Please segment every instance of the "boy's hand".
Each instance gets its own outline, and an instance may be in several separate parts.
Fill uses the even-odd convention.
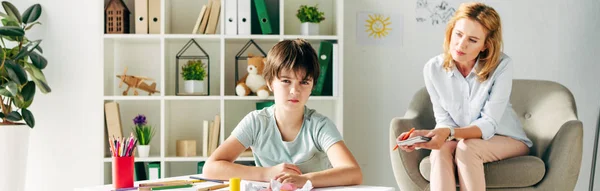
[[[268,180],[279,175],[284,173],[296,175],[301,175],[302,173],[299,168],[296,165],[292,164],[282,163],[276,166],[268,167],[266,178],[267,176],[267,180]]]
[[[291,189],[287,189],[290,190],[295,190],[298,188],[302,188],[304,185],[308,180],[308,178],[304,176],[300,175],[284,173],[280,173],[282,174],[277,175],[274,179],[283,184],[291,184],[293,185]]]

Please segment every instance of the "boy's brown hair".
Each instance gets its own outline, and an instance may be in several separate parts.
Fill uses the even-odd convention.
[[[295,73],[300,72],[299,74],[304,74],[302,80],[307,79],[312,79],[313,83],[317,81],[320,71],[318,60],[316,52],[310,44],[306,40],[300,39],[294,40],[284,40],[276,44],[268,53],[263,74],[266,81],[269,86],[275,78],[279,78],[282,70],[289,70]]]

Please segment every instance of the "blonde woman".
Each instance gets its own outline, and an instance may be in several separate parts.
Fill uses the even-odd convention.
[[[532,143],[527,137],[509,101],[512,85],[513,64],[511,59],[501,52],[502,44],[501,22],[498,14],[493,8],[481,3],[462,4],[448,24],[445,35],[444,48],[444,53],[429,60],[423,70],[426,87],[432,102],[436,124],[434,130],[422,130],[413,132],[409,137],[420,136],[431,137],[431,141],[424,143],[418,143],[411,146],[401,146],[402,151],[410,152],[417,148],[424,148],[433,150],[430,155],[431,165],[430,185],[432,190],[455,190],[456,186],[455,173],[456,171],[461,190],[478,191],[486,189],[483,165],[485,163],[528,154]],[[406,133],[399,135],[400,140]]]

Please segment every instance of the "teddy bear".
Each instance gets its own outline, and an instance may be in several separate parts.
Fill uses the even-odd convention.
[[[252,94],[250,93],[254,93],[261,99],[266,99],[271,93],[263,76],[262,77],[263,71],[265,66],[266,58],[259,56],[255,56],[249,53],[247,61],[248,63],[247,70],[247,74],[242,77],[237,83],[236,88],[236,94],[239,96],[246,96]]]

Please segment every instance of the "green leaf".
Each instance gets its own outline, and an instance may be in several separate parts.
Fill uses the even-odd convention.
[[[38,52],[32,51],[29,56],[32,62],[32,63],[36,68],[43,69],[47,66],[47,61],[44,57],[37,53]]]
[[[6,84],[5,88],[13,95],[17,95],[18,93],[18,86],[15,82],[11,81],[10,81]]]
[[[33,101],[33,99],[28,101],[25,101],[22,95],[19,94],[13,97],[14,105],[19,108],[28,108],[31,104]]]
[[[22,88],[21,93],[22,94],[25,101],[31,101],[34,97],[36,91],[35,82],[31,81],[30,81]]]
[[[10,79],[14,81],[19,85],[21,85],[27,82],[27,75],[25,72],[25,71],[21,65],[15,63],[14,61],[10,60],[6,60],[5,65]]]
[[[39,69],[32,65],[28,63],[26,63],[26,71],[28,71],[34,82],[40,91],[45,94],[51,92],[51,88],[49,87],[47,83],[44,75]]]
[[[30,30],[33,26],[37,24],[41,25],[41,22],[37,21],[29,25],[24,29],[26,30]]]
[[[22,111],[23,117],[28,126],[32,128],[35,126],[35,120],[33,114],[27,109],[23,108]]]
[[[41,40],[34,40],[36,41],[32,41],[26,44],[15,57],[15,58],[13,59],[18,60],[24,57],[29,55],[41,42]]]
[[[23,23],[27,24],[30,23],[35,22],[40,17],[42,10],[41,5],[39,4],[34,4],[26,10],[23,14]]]
[[[7,1],[3,1],[2,4],[2,5],[8,16],[14,19],[20,23],[21,23],[21,15],[18,10],[14,5]]]
[[[43,50],[41,46],[39,44],[35,49],[39,51],[39,52],[43,54]],[[43,68],[42,67],[42,69],[43,69]]]
[[[9,17],[8,16],[6,13],[2,12],[0,12],[0,17],[5,18]]]
[[[4,118],[5,117],[4,113],[1,113],[0,111],[0,118]]]
[[[13,111],[9,113],[6,117],[6,119],[10,120],[11,121],[18,121],[22,120],[22,116],[16,111]]]
[[[20,25],[20,23],[19,23],[15,20],[11,18],[4,18],[2,19],[1,20],[3,25],[6,26],[15,26],[21,28]]]
[[[0,95],[7,97],[11,97],[11,99],[14,95],[8,90],[9,89],[3,88],[1,89],[0,90]]]
[[[25,33],[23,29],[19,27],[15,26],[4,26],[0,27],[0,35],[12,37],[17,36],[23,36]]]

